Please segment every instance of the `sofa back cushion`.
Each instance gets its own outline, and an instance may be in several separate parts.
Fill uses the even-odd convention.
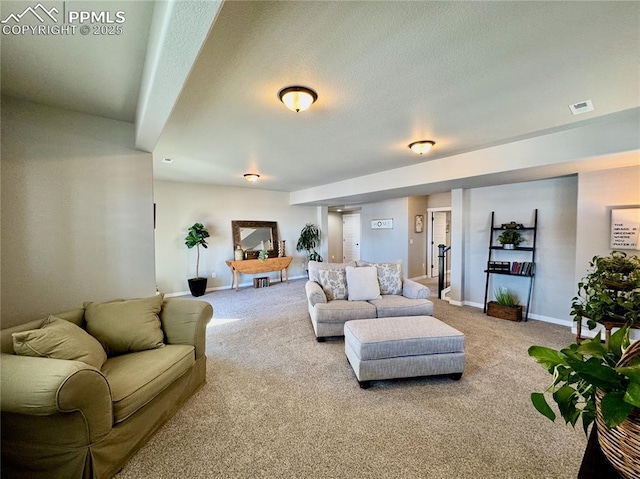
[[[377,275],[377,270],[374,266],[368,267],[361,267],[357,268],[349,266],[346,267],[346,275],[348,290],[348,301],[364,301],[380,299],[380,290]]]
[[[308,266],[309,280],[314,281],[320,284],[319,275],[319,271],[324,270],[344,270],[346,266],[356,266],[356,262],[336,263],[329,263],[325,262],[309,261]]]
[[[164,337],[159,317],[163,301],[163,295],[159,294],[148,298],[128,300],[118,300],[102,303],[84,302],[87,331],[102,343],[109,356],[117,355],[135,351],[140,351],[162,347]]]
[[[51,316],[42,323],[40,328],[12,333],[15,354],[19,355],[81,361],[98,369],[102,367],[107,358],[105,351],[100,343],[80,327],[69,321]]]

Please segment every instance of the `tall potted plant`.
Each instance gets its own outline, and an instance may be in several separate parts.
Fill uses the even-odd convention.
[[[209,233],[202,223],[196,223],[188,229],[188,233],[185,239],[185,245],[190,249],[197,247],[196,277],[194,278],[188,279],[189,287],[192,295],[196,297],[203,296],[206,290],[207,278],[199,277],[200,246],[206,249],[208,248],[206,240],[210,235]]]
[[[297,251],[306,251],[308,261],[317,261],[322,262],[323,260],[320,254],[314,249],[319,246],[321,237],[319,229],[314,224],[308,223],[301,231],[296,247]]]

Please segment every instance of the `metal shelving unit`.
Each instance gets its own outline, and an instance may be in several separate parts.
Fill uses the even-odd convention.
[[[491,228],[489,238],[489,249],[486,273],[486,279],[483,311],[487,313],[488,293],[491,275],[495,274],[502,275],[519,277],[528,279],[529,285],[524,321],[528,320],[529,309],[531,301],[535,271],[536,239],[537,234],[538,210],[535,208],[533,226],[514,227],[514,229],[524,232],[532,232],[532,246],[528,247],[517,247],[508,250],[494,244],[497,237],[496,233],[503,232],[510,227],[496,226],[494,220],[495,216],[495,212],[491,212]],[[528,262],[531,266],[529,270],[524,272],[513,272],[511,266],[508,270],[496,270],[489,267],[493,260],[493,253],[497,250],[512,252],[516,253],[529,254],[530,263]],[[510,267],[512,262],[509,262]]]

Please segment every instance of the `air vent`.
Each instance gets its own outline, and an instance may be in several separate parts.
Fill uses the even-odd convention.
[[[576,115],[592,111],[594,110],[594,108],[591,100],[587,100],[568,105],[573,115]]]
[[[172,158],[163,158],[162,163],[170,164],[174,161],[173,160]]]

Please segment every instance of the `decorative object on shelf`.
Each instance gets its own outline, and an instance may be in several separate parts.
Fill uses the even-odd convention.
[[[259,260],[262,261],[266,260],[269,256],[268,251],[264,249],[259,252],[258,257]]]
[[[498,318],[514,321],[522,321],[522,313],[523,307],[519,304],[519,300],[517,296],[507,288],[503,287],[494,290],[495,301],[490,301],[487,305],[487,315]]]
[[[424,228],[424,215],[416,215],[415,218],[415,233],[422,233]]]
[[[323,260],[320,254],[315,250],[320,244],[321,236],[320,231],[316,225],[309,223],[307,223],[300,232],[300,236],[297,243],[296,248],[297,251],[306,251],[308,261],[315,261],[322,262]]]
[[[278,252],[274,247],[278,244],[278,233],[277,222],[271,221],[245,221],[233,220],[231,223],[234,249],[240,248],[245,251],[245,259],[256,259],[260,251],[264,249],[268,250],[268,255],[272,258],[277,256]]]
[[[431,140],[422,140],[420,141],[416,141],[409,144],[408,147],[414,152],[421,155],[426,153],[431,150],[431,149],[435,144],[435,142]]]
[[[572,313],[574,321],[581,322],[582,318],[586,318],[589,329],[594,329],[597,324],[612,321],[633,326],[640,322],[640,259],[636,256],[628,256],[624,251],[614,251],[608,256],[594,256],[589,264],[591,270],[578,284],[578,295],[572,299]]]
[[[252,183],[257,182],[260,177],[260,175],[259,174],[251,173],[247,173],[243,175],[246,180]]]
[[[526,240],[524,238],[518,230],[514,229],[506,229],[503,233],[499,235],[497,239],[502,245],[504,249],[513,249]]]
[[[210,235],[207,229],[203,225],[202,223],[196,223],[188,229],[188,233],[185,239],[185,245],[190,249],[196,246],[197,250],[196,273],[196,278],[188,279],[189,287],[192,295],[196,297],[204,295],[207,283],[207,278],[200,278],[199,273],[200,245],[207,250],[208,247],[206,240]]]
[[[278,95],[279,98],[286,107],[292,111],[298,112],[307,110],[317,99],[318,97],[317,93],[308,87],[300,86],[292,86],[281,89]]]
[[[278,251],[278,257],[285,257],[286,255],[286,240],[282,240],[279,242]]]
[[[239,261],[244,259],[244,256],[245,254],[241,247],[238,245],[235,250],[234,253],[234,257],[235,261]]]
[[[501,228],[504,229],[520,229],[524,228],[523,224],[517,223],[514,221],[509,222],[511,223],[505,223],[501,224]]]
[[[640,432],[640,376],[638,372],[640,361],[640,340],[630,345],[628,327],[624,326],[612,335],[608,344],[602,344],[600,331],[593,339],[584,340],[581,344],[571,344],[560,351],[540,346],[531,346],[527,352],[553,376],[553,381],[547,391],[531,393],[531,400],[535,409],[554,422],[557,415],[546,400],[545,393],[550,393],[566,423],[574,427],[580,418],[585,435],[595,419],[598,432],[598,438],[602,451],[616,469],[626,478],[640,477]]]

